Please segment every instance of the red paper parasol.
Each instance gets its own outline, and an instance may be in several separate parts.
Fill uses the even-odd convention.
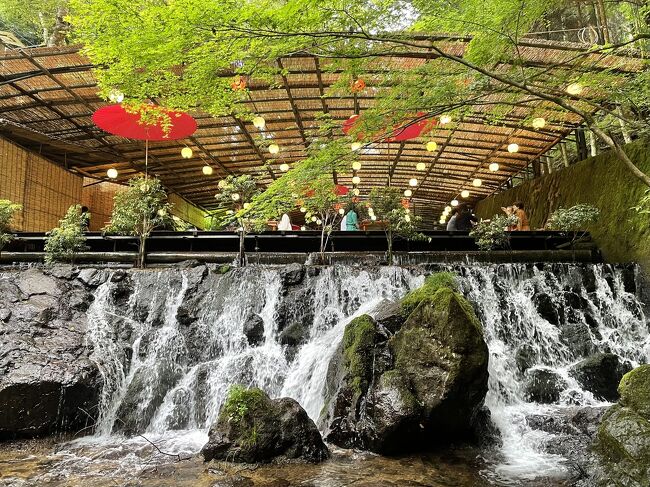
[[[381,141],[388,142],[396,142],[410,140],[418,137],[423,133],[432,128],[437,122],[432,119],[425,119],[412,123],[405,123],[392,129],[392,136],[384,138]],[[343,123],[342,131],[347,135],[357,121],[359,116],[355,114]],[[424,116],[425,112],[416,113],[418,118]],[[359,138],[363,138],[363,134],[359,134]]]
[[[197,127],[196,121],[188,114],[180,112],[168,111],[170,118],[171,126],[167,134],[161,125],[147,125],[140,123],[140,113],[128,113],[120,104],[116,105],[110,105],[100,108],[93,114],[92,119],[95,124],[107,132],[127,138],[150,141],[148,140],[171,140],[182,139],[190,136],[196,131]]]

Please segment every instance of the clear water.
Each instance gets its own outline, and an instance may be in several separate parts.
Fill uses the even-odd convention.
[[[108,281],[97,289],[96,298],[88,313],[90,330],[88,338],[94,347],[93,359],[99,366],[105,381],[97,435],[64,445],[53,470],[83,467],[90,451],[97,455],[98,447],[116,462],[115,469],[126,474],[143,463],[139,450],[150,446],[142,436],[122,437],[123,424],[133,424],[168,453],[191,456],[207,441],[207,430],[216,417],[230,385],[237,383],[262,388],[274,397],[287,396],[297,399],[315,421],[321,411],[327,366],[342,337],[345,325],[353,316],[370,311],[382,299],[397,299],[420,284],[431,269],[394,267],[368,268],[337,266],[323,268],[318,275],[305,278],[303,296],[287,310],[278,268],[251,266],[222,275],[209,274],[209,292],[197,299],[192,288],[194,270],[170,270],[132,272],[135,290],[125,303],[115,307],[113,295],[118,283]],[[490,354],[489,366],[490,378],[486,404],[503,439],[501,448],[482,467],[484,479],[491,484],[510,485],[542,479],[561,479],[567,476],[566,459],[545,449],[553,434],[529,428],[525,417],[543,412],[553,416],[564,408],[602,404],[570,378],[568,368],[584,357],[562,342],[559,328],[545,320],[536,310],[535,294],[547,294],[558,308],[569,310],[568,298],[581,297],[586,312],[573,310],[563,318],[576,323],[588,323],[593,350],[612,351],[635,365],[650,360],[650,336],[641,304],[635,295],[624,290],[622,271],[603,265],[555,265],[546,269],[522,265],[465,265],[448,267],[459,274],[462,289],[482,320]],[[542,406],[527,402],[522,392],[524,376],[516,371],[515,355],[521,345],[532,345],[536,358],[532,367],[553,369],[569,383],[557,404]],[[282,314],[308,315],[308,339],[289,361],[279,342],[278,324]],[[264,340],[258,346],[249,346],[243,327],[251,313],[257,313],[264,321]],[[178,323],[178,310],[188,301],[198,312],[198,320],[189,326]],[[133,352],[130,362],[115,337],[127,335]]]

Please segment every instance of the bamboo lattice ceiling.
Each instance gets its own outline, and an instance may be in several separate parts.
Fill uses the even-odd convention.
[[[373,105],[372,93],[327,96],[328,88],[337,81],[339,73],[323,66],[326,61],[310,56],[297,56],[277,61],[287,73],[273,86],[253,81],[249,84],[251,109],[266,119],[265,135],[281,146],[281,152],[275,157],[254,143],[258,131],[251,122],[231,117],[213,117],[200,112],[191,114],[197,119],[198,131],[189,139],[150,143],[150,172],[160,177],[167,188],[205,209],[213,208],[218,181],[228,174],[252,174],[264,185],[280,175],[280,164],[294,164],[304,158],[311,133],[318,125],[317,114],[326,112],[342,123],[353,114]],[[144,164],[144,146],[142,142],[126,139],[103,132],[92,123],[91,113],[108,103],[98,97],[96,83],[89,60],[80,53],[78,47],[6,49],[0,57],[0,133],[86,177],[105,178],[107,168],[117,168],[120,182],[143,170]],[[568,135],[581,122],[567,113],[561,123],[553,122],[540,131],[521,124],[533,108],[515,108],[499,125],[485,124],[485,107],[476,106],[471,114],[448,126],[439,126],[432,137],[401,142],[376,144],[361,152],[360,189],[364,195],[374,186],[393,185],[407,190],[409,179],[416,177],[420,183],[413,193],[413,201],[424,214],[437,212],[464,189],[471,189],[471,201],[489,195]],[[571,56],[584,46],[535,40],[522,42],[521,55],[529,65],[554,65]],[[431,53],[424,46],[421,51],[410,51],[384,61],[406,70],[431,60]],[[639,69],[639,59],[608,55],[598,59],[598,66],[630,71]],[[458,38],[446,46],[455,55],[462,55],[466,43]],[[185,146],[192,147],[195,157],[183,160],[179,151]],[[352,173],[338,174],[338,183],[351,185]],[[438,151],[427,153],[424,141],[437,141]],[[200,170],[206,163],[213,167],[213,174],[205,177]],[[506,146],[513,142],[521,146],[518,153],[509,153]],[[499,162],[500,170],[494,173],[487,168],[491,162]],[[470,186],[475,177],[484,181],[480,189]],[[415,170],[418,162],[427,163],[425,172]]]

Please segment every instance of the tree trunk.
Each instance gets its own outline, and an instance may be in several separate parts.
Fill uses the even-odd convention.
[[[54,27],[48,37],[44,38],[48,47],[63,46],[66,44],[66,36],[70,29],[70,24],[64,20],[67,14],[67,10],[63,7],[59,7],[57,11]],[[46,30],[43,35],[47,35]]]
[[[634,163],[627,155],[621,146],[608,134],[595,125],[589,127],[593,133],[606,143],[616,153],[619,158],[637,178],[641,180],[646,186],[650,187],[650,177],[638,168]]]
[[[388,265],[393,265],[393,254],[392,250],[393,246],[393,241],[392,230],[389,229],[387,235],[388,255]]]
[[[325,260],[324,258],[326,242],[325,241],[325,224],[323,224],[322,227],[321,231],[320,250],[321,264],[325,265]]]
[[[146,236],[140,236],[140,240],[138,256],[138,261],[137,266],[140,268],[145,268],[146,262]]]
[[[245,232],[243,228],[244,227],[241,227],[239,233],[239,265],[242,267],[246,265],[245,244]]]

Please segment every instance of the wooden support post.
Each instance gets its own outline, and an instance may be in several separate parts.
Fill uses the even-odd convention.
[[[532,174],[534,178],[541,176],[541,171],[540,160],[536,159],[532,161]]]
[[[577,128],[575,132],[578,157],[579,160],[585,160],[588,156],[588,151],[586,141],[584,128]]]
[[[567,153],[566,146],[565,142],[561,142],[563,143],[560,143],[560,149],[562,156],[563,162],[565,167],[568,167],[569,165],[568,155]]]

